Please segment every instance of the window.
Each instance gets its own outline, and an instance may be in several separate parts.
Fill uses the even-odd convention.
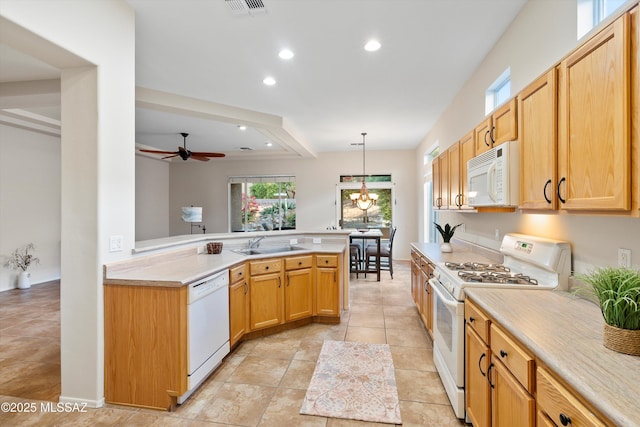
[[[245,177],[232,177],[228,178],[229,188],[229,230],[235,232],[242,232],[268,230],[288,230],[296,228],[296,213],[295,199],[296,187],[295,176],[247,176]]]
[[[487,115],[493,111],[496,107],[500,105],[511,97],[510,66],[490,85],[486,92],[485,99],[485,114]]]
[[[367,175],[365,178],[369,192],[377,194],[378,196],[377,204],[365,211],[352,204],[350,195],[354,193],[359,193],[362,183],[362,175],[346,175],[340,177],[340,182],[337,186],[337,190],[336,197],[338,202],[336,204],[337,208],[336,212],[337,222],[343,229],[352,228],[358,229],[371,228],[379,228],[383,230],[383,234],[386,235],[393,223],[394,197],[393,191],[395,186],[391,181],[391,175]]]
[[[577,39],[581,38],[627,1],[625,0],[577,0]]]

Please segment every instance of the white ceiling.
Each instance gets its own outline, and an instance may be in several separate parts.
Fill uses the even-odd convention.
[[[367,132],[367,150],[415,149],[527,0],[263,0],[267,13],[248,15],[233,14],[223,0],[127,0],[136,10],[136,85],[140,88],[211,102],[217,109],[228,106],[230,110],[221,115],[190,114],[183,111],[168,112],[140,104],[136,111],[136,143],[164,150],[174,150],[183,143],[179,132],[189,132],[187,147],[195,151],[221,151],[231,156],[240,154],[240,147],[249,147],[253,156],[307,156],[324,151],[359,150],[349,144],[361,141],[360,132]],[[51,78],[57,71],[0,44],[0,82]],[[272,127],[247,119],[256,112],[271,120],[281,121],[280,125]],[[369,38],[378,39],[383,46],[376,52],[367,52],[362,48]],[[289,61],[280,59],[277,52],[286,46],[296,55]],[[277,84],[269,87],[261,82],[267,75],[275,77]],[[255,125],[244,132],[238,131],[237,124],[245,122]],[[39,114],[52,115],[51,111],[40,109]],[[266,141],[275,143],[267,148]]]

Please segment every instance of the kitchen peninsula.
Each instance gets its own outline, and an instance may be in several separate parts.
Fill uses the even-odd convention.
[[[348,306],[348,256],[346,251],[349,231],[330,230],[326,232],[265,232],[182,236],[140,243],[130,260],[104,265],[105,356],[105,399],[110,403],[169,410],[186,399],[216,367],[233,346],[242,340],[313,322],[340,323],[340,312]],[[194,363],[193,356],[201,352],[202,341],[194,337],[202,336],[208,340],[210,328],[222,333],[200,362]],[[205,246],[210,241],[223,242],[223,250],[218,254],[206,254]]]

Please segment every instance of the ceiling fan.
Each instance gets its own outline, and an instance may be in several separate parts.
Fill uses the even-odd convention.
[[[189,134],[183,132],[179,134],[181,134],[184,140],[183,147],[178,147],[178,151],[174,152],[170,151],[153,150],[145,149],[140,149],[139,151],[143,152],[159,154],[167,154],[169,155],[164,157],[161,159],[166,159],[179,156],[185,161],[190,158],[201,161],[209,161],[209,157],[225,157],[225,154],[221,153],[209,152],[192,152],[186,148],[186,139]]]

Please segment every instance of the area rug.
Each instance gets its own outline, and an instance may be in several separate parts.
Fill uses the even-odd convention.
[[[302,414],[394,424],[402,424],[392,357],[389,345],[325,340],[322,348],[300,412]]]

